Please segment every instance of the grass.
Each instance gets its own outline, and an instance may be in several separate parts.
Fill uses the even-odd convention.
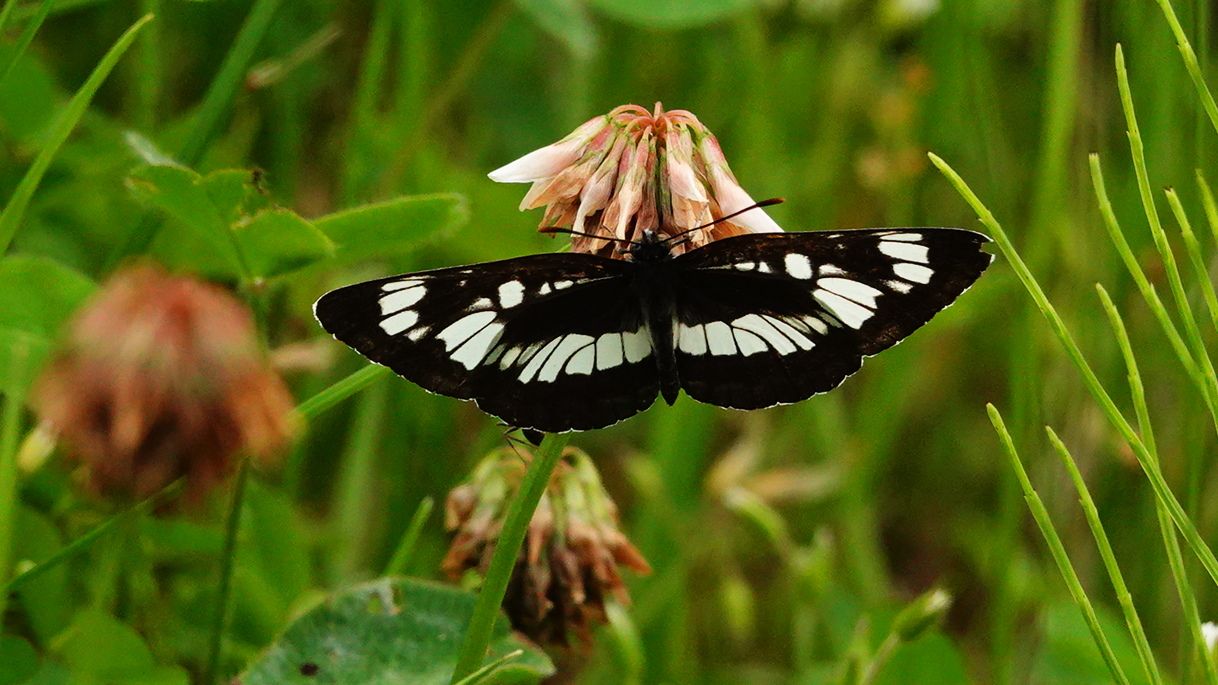
[[[380,275],[556,249],[561,245],[532,232],[539,217],[516,212],[523,188],[491,184],[485,173],[625,101],[692,109],[717,135],[737,177],[753,195],[788,198],[770,213],[788,230],[885,225],[981,225],[1001,255],[978,285],[906,343],[872,360],[839,390],[798,405],[744,415],[682,400],[607,430],[570,437],[591,454],[621,509],[622,527],[654,566],[651,577],[626,576],[634,603],[613,605],[587,653],[555,659],[574,683],[901,683],[900,673],[933,673],[945,683],[1218,683],[1199,625],[1218,616],[1214,449],[1218,439],[1218,377],[1209,353],[1218,335],[1218,295],[1211,279],[1218,242],[1212,151],[1218,135],[1210,16],[1202,2],[948,2],[924,17],[911,4],[743,3],[716,21],[673,28],[643,2],[570,13],[554,3],[497,0],[440,8],[428,3],[207,3],[7,2],[0,5],[0,239],[6,256],[44,256],[99,283],[125,259],[153,258],[235,288],[259,303],[261,332],[276,358],[304,359],[287,371],[302,429],[291,453],[194,507],[172,507],[179,485],[134,506],[91,497],[61,450],[43,464],[18,459],[22,436],[35,425],[19,373],[0,405],[0,586],[5,590],[0,652],[19,641],[31,649],[41,678],[113,678],[71,638],[101,615],[165,682],[225,682],[255,661],[296,618],[330,594],[383,573],[435,579],[449,538],[433,508],[500,439],[497,425],[464,404],[424,393],[348,353],[317,329],[308,306],[326,288]],[[131,131],[199,173],[262,169],[263,199],[347,240],[331,259],[260,278],[216,268],[180,221],[138,203],[126,185],[140,162],[124,140]],[[454,682],[483,682],[532,658],[505,651],[490,665],[482,659],[512,558],[493,561]],[[933,586],[953,597],[944,622],[911,640],[897,639],[898,615]],[[377,246],[394,214],[357,213],[398,196],[454,198],[452,212],[420,206],[392,245]],[[54,343],[11,309],[0,313],[0,352],[38,332],[44,352]],[[522,535],[528,507],[520,504],[504,536]]]

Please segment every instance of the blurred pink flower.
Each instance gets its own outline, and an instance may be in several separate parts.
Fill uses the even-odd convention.
[[[534,151],[488,174],[492,181],[533,183],[520,205],[521,211],[546,206],[541,228],[560,227],[626,241],[640,239],[644,230],[653,230],[663,237],[703,225],[754,203],[733,174],[714,135],[691,113],[684,110],[664,111],[658,102],[653,113],[636,105],[624,105],[586,122],[560,141]],[[695,233],[677,250],[692,249],[721,238],[744,233],[777,232],[783,230],[760,208]],[[572,245],[575,251],[625,258],[628,244],[574,235]]]

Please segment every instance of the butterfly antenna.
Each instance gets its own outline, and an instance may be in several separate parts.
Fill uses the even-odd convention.
[[[614,242],[622,242],[633,245],[638,245],[639,241],[630,240],[613,236],[606,236],[593,234],[557,226],[539,227],[538,232],[549,235],[558,234],[568,234],[573,236],[577,236]]]
[[[779,197],[775,197],[760,201],[740,209],[702,225],[691,228],[676,234],[665,237],[662,242],[668,243],[668,242],[694,232],[731,219],[739,215],[752,210],[782,203],[784,199]]]

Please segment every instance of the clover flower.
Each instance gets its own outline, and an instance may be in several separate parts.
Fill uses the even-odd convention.
[[[142,498],[184,475],[189,495],[198,498],[229,474],[238,451],[265,458],[284,446],[290,437],[292,398],[282,380],[269,368],[259,348],[250,315],[242,304],[223,289],[191,278],[172,276],[153,266],[135,266],[116,273],[70,323],[66,340],[37,383],[33,401],[44,425],[61,438],[70,456],[85,464],[91,489],[105,495]]]
[[[658,102],[652,113],[637,105],[624,105],[588,121],[557,142],[534,151],[488,174],[491,179],[500,182],[528,182],[533,184],[520,204],[521,211],[546,206],[540,228],[558,227],[615,240],[573,235],[572,250],[625,259],[630,241],[641,239],[644,230],[654,230],[661,238],[701,226],[753,204],[752,198],[743,190],[731,170],[715,136],[690,112],[683,110],[664,111]],[[762,209],[755,209],[691,234],[689,241],[675,250],[692,249],[718,239],[744,233],[778,232],[782,230]]]
[[[617,507],[607,493],[587,453],[567,447],[534,514],[502,606],[517,630],[542,643],[568,644],[571,632],[587,642],[593,624],[605,622],[605,603],[610,597],[622,604],[629,604],[629,596],[618,570],[621,566],[646,575],[651,568],[618,527]],[[532,455],[504,448],[492,452],[477,466],[470,480],[451,491],[446,503],[446,528],[457,532],[441,567],[454,580],[473,570],[485,572],[495,548],[509,501],[520,484]]]

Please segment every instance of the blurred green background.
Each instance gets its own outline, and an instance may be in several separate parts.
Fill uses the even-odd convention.
[[[754,197],[785,196],[770,213],[786,230],[923,225],[978,227],[976,217],[925,157],[932,150],[953,165],[1001,220],[1122,408],[1130,411],[1123,363],[1092,286],[1102,281],[1124,314],[1139,357],[1167,478],[1208,542],[1217,528],[1210,420],[1103,232],[1085,156],[1099,151],[1111,197],[1134,251],[1162,293],[1167,291],[1138,197],[1113,70],[1113,46],[1123,43],[1154,189],[1174,185],[1211,254],[1194,169],[1213,174],[1216,145],[1160,8],[1154,1],[878,0],[579,0],[266,2],[153,0],[60,0],[0,87],[0,198],[9,196],[47,139],[47,126],[120,33],[147,10],[157,13],[98,94],[35,193],[9,253],[46,256],[101,281],[119,260],[147,251],[176,267],[228,282],[223,270],[174,242],[179,219],[169,219],[157,240],[132,239],[148,216],[127,179],[142,164],[131,131],[200,171],[260,168],[271,200],[308,218],[401,195],[452,193],[408,249],[379,250],[374,229],[351,259],[316,264],[269,280],[267,332],[272,349],[301,345],[309,362],[286,374],[298,398],[312,395],[366,363],[322,334],[310,316],[310,302],[330,287],[380,275],[557,249],[562,244],[534,234],[539,215],[516,211],[525,187],[492,184],[486,172],[561,137],[584,120],[626,102],[692,110],[717,136],[740,182]],[[624,527],[656,571],[628,579],[635,604],[593,643],[556,656],[563,683],[835,683],[850,655],[878,645],[899,608],[929,587],[944,587],[956,600],[941,629],[900,647],[878,683],[1097,683],[1111,680],[1035,528],[984,410],[987,401],[1001,408],[1122,662],[1137,663],[1072,486],[1043,438],[1042,425],[1053,424],[1079,460],[1160,663],[1174,683],[1198,677],[1186,627],[1164,560],[1150,490],[1126,447],[1108,426],[1006,263],[1001,260],[957,305],[833,392],[792,407],[742,414],[682,401],[573,441],[591,453],[622,510]],[[471,407],[390,378],[318,418],[283,464],[254,474],[238,555],[224,672],[237,673],[318,595],[379,574],[421,499],[442,498],[501,437],[497,425]],[[123,567],[125,589],[115,597],[113,567],[129,551],[107,536],[11,605],[4,627],[50,661],[63,658],[63,629],[100,608],[136,630],[158,664],[200,671],[215,589],[225,502],[222,494],[204,510],[142,519],[141,563]],[[16,560],[40,558],[105,518],[105,508],[77,494],[59,459],[21,478]],[[1176,0],[1176,10],[1209,74],[1210,6],[1202,0]],[[408,566],[412,575],[434,578],[449,538],[433,515]],[[0,58],[12,53],[42,3],[18,1],[0,45]],[[1188,555],[1201,617],[1218,619],[1218,594]],[[232,52],[242,22],[266,18],[248,56]],[[226,93],[203,99],[227,63],[242,75]]]

